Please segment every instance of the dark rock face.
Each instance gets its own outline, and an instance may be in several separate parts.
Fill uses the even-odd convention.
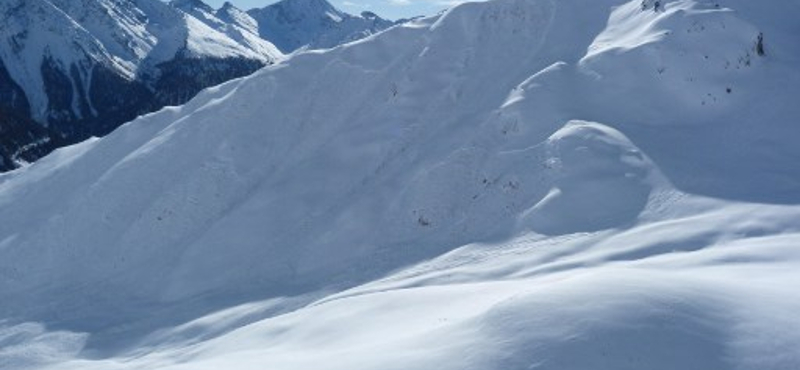
[[[25,94],[18,84],[11,78],[7,70],[0,60],[0,104],[8,110],[22,116],[30,116],[30,106]]]
[[[52,134],[47,130],[26,117],[30,117],[30,105],[22,89],[11,79],[5,66],[0,62],[0,172],[8,171],[16,167],[19,161],[33,161],[54,149]]]
[[[73,112],[72,106],[77,88],[73,89],[73,83],[69,76],[56,63],[52,58],[46,57],[42,63],[41,68],[45,91],[48,98],[47,119],[50,122],[72,122],[79,118],[75,115],[82,112]]]
[[[0,107],[0,172],[8,171],[18,167],[20,162],[33,162],[57,148],[65,144],[57,135],[26,117]]]
[[[173,60],[157,66],[161,74],[153,86],[155,93],[155,103],[160,107],[171,105],[179,105],[185,103],[203,89],[232,79],[249,75],[265,65],[260,61],[240,58],[212,58],[198,59],[180,56]]]
[[[48,100],[48,127],[66,142],[73,143],[81,141],[91,136],[103,136],[122,124],[142,114],[160,107],[153,101],[154,94],[145,87],[143,83],[136,81],[129,81],[99,65],[92,68],[86,68],[73,64],[67,72],[50,58],[45,58],[41,68]],[[82,73],[91,73],[90,86],[83,86]]]
[[[93,72],[91,87],[88,95],[97,113],[96,117],[87,121],[88,130],[84,136],[76,139],[82,140],[89,136],[103,136],[109,133],[122,124],[132,120],[142,114],[154,111],[162,107],[155,100],[155,93],[150,90],[140,81],[129,81],[105,68],[95,68]]]

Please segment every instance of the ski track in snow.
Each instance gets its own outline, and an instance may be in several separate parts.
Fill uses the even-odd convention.
[[[416,20],[372,37],[329,50],[298,53],[251,76],[208,89],[182,107],[169,107],[126,124],[108,136],[61,149],[35,163],[0,177],[0,369],[594,369],[800,369],[800,167],[796,97],[800,93],[798,1],[764,4],[743,0],[674,0],[656,13],[651,2],[611,0],[495,0],[458,6],[439,16]],[[767,56],[755,55],[755,40],[763,31]]]

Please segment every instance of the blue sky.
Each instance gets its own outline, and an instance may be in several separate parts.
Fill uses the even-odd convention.
[[[464,2],[457,0],[328,0],[335,6],[340,9],[347,12],[357,14],[364,10],[370,10],[385,18],[394,19],[419,15],[429,15],[434,14],[439,11],[458,2]],[[266,6],[266,5],[277,2],[277,0],[228,0],[238,7],[245,10],[253,8]],[[205,0],[205,2],[216,8],[220,7],[226,0]]]

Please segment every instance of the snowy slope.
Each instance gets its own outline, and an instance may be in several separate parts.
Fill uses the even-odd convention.
[[[357,40],[391,27],[395,23],[381,18],[370,12],[365,12],[360,15],[354,15],[338,10],[326,0],[284,0],[259,9],[253,9],[247,12],[258,23],[259,33],[261,37],[272,42],[284,53],[289,53],[304,47],[311,49],[321,49],[334,47],[344,43]]]
[[[259,56],[269,63],[283,55],[272,43],[258,36],[256,22],[244,12],[227,2],[220,10],[215,10],[208,5],[199,0],[176,0],[169,3],[174,7],[178,8],[195,19],[200,21],[210,28],[223,34],[240,45],[245,46],[245,50],[256,53],[253,55],[238,55],[239,57],[258,58]],[[192,34],[208,34],[208,30],[197,30]],[[218,41],[205,43],[218,46],[226,43]],[[205,54],[202,46],[197,48],[201,57]],[[198,42],[190,42],[189,45],[196,45]],[[189,27],[193,29],[197,27]]]
[[[438,17],[417,20],[337,49],[302,53],[250,76],[205,91],[186,105],[143,116],[106,137],[59,150],[34,165],[0,176],[0,291],[6,299],[0,306],[0,367],[71,369],[606,369],[791,369],[800,367],[797,283],[800,279],[800,180],[797,107],[800,47],[796,43],[798,2],[781,2],[765,8],[744,0],[719,1],[679,0],[666,2],[663,11],[642,10],[641,1],[496,0],[461,5]],[[757,35],[763,32],[765,56],[756,54]]]

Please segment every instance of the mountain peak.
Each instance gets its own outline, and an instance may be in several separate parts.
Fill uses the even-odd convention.
[[[262,9],[273,9],[280,13],[287,19],[310,18],[315,18],[322,15],[328,14],[340,17],[346,14],[335,7],[326,0],[283,0],[268,6]]]
[[[258,22],[248,14],[231,3],[226,1],[220,9],[215,12],[215,16],[219,19],[228,24],[240,27],[246,30],[254,35],[258,35]]]
[[[305,47],[314,48],[329,48],[365,37],[392,26],[393,22],[378,17],[375,13],[365,12],[360,16],[355,16],[339,10],[326,0],[284,0],[260,9],[253,9],[248,12],[259,24],[259,32],[260,36],[270,41],[285,53]]]
[[[174,7],[184,10],[193,9],[199,9],[211,13],[215,12],[212,7],[201,0],[174,0],[169,3]]]
[[[270,6],[288,6],[306,9],[336,9],[331,3],[326,0],[282,0]]]

